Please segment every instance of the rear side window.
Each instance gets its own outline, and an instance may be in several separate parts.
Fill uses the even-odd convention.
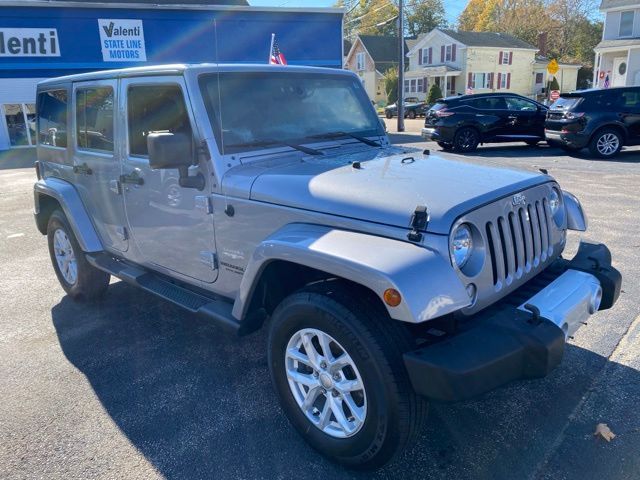
[[[77,146],[81,148],[109,152],[113,152],[113,147],[114,143],[113,136],[114,129],[113,108],[114,97],[112,88],[108,87],[100,87],[76,90],[76,124]]]
[[[129,154],[143,156],[148,155],[147,144],[147,135],[152,132],[159,132],[182,133],[192,136],[192,131],[182,91],[178,85],[146,85],[142,86],[133,86],[128,89],[127,121],[128,125]]]
[[[632,91],[625,91],[622,93],[623,101],[620,103],[626,108],[636,109],[636,110],[640,109],[640,90],[634,90]]]
[[[483,97],[469,100],[465,103],[474,108],[480,110],[502,110],[507,108],[506,102],[503,97]]]
[[[38,136],[40,145],[53,146],[66,148],[67,144],[67,117],[68,95],[66,90],[61,89],[42,92],[38,95],[37,107],[38,121]]]
[[[508,97],[506,100],[507,106],[509,110],[522,111],[536,111],[537,109],[536,105],[529,101],[521,98],[515,97]]]

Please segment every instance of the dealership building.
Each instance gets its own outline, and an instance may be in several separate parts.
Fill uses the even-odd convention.
[[[115,1],[76,1],[36,0],[0,1],[0,150],[32,146],[36,143],[35,126],[35,100],[37,83],[46,78],[90,71],[156,64],[209,62],[216,63],[268,63],[272,32],[289,64],[342,68],[342,9],[282,8],[268,8],[252,7],[244,0],[175,1],[170,3],[157,0],[129,2]]]

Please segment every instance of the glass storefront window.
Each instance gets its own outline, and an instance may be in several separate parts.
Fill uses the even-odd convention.
[[[35,110],[35,104],[3,104],[3,110],[9,136],[9,140],[12,147],[29,146],[35,145],[35,123],[36,119]]]

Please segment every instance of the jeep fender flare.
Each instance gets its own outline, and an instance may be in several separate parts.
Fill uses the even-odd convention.
[[[57,178],[39,179],[34,186],[34,214],[40,233],[46,233],[46,223],[51,212],[42,207],[46,197],[54,199],[61,207],[76,237],[81,248],[85,252],[99,252],[105,250],[98,236],[94,226],[83,204],[77,191],[71,183]]]
[[[469,305],[470,300],[465,288],[450,265],[438,252],[411,243],[364,233],[342,230],[324,226],[304,224],[289,224],[274,233],[258,245],[247,265],[233,309],[233,316],[241,320],[245,318],[256,286],[264,269],[270,262],[280,260],[312,268],[354,282],[370,289],[382,300],[384,291],[389,288],[397,289],[403,298],[397,307],[385,306],[391,318],[411,323],[423,322],[452,312]]]

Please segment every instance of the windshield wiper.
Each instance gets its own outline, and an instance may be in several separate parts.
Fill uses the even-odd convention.
[[[341,131],[337,131],[320,134],[312,135],[308,138],[328,139],[341,137],[346,136],[357,140],[370,146],[381,147],[380,143],[366,138],[359,135],[347,132]]]
[[[254,141],[227,145],[229,147],[246,147],[277,146],[277,145],[289,147],[311,155],[324,155],[324,153],[318,150],[307,147],[301,145],[288,142],[270,139],[263,139]]]

